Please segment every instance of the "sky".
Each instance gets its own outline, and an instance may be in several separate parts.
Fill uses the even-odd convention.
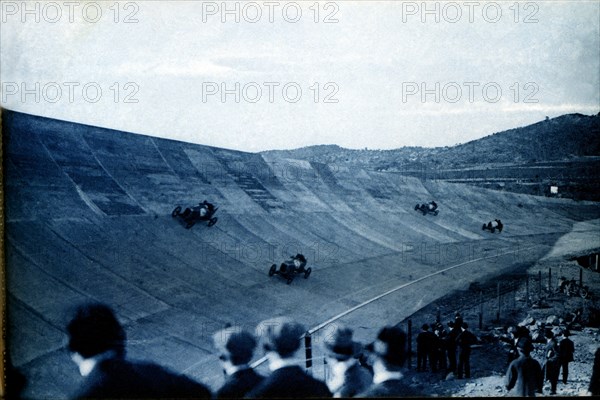
[[[1,1],[0,74],[1,106],[7,109],[125,131],[250,152],[333,143],[347,148],[390,149],[406,146],[438,147],[460,144],[498,132],[569,113],[596,114],[600,111],[600,1],[495,1],[436,2],[432,1],[141,1]]]

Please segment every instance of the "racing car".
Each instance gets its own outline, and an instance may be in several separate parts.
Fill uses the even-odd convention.
[[[569,280],[563,276],[558,279],[558,292],[566,294],[570,297],[576,296],[580,296],[584,299],[591,298],[591,292],[588,286],[583,285],[579,285],[575,279]]]
[[[185,224],[185,228],[189,229],[199,221],[208,221],[208,227],[212,226],[217,223],[218,218],[214,216],[218,208],[205,200],[197,206],[187,208],[181,213],[182,207],[178,205],[172,212],[172,218],[179,217]]]
[[[435,201],[431,201],[430,203],[426,204],[427,203],[418,204],[414,207],[415,211],[421,211],[425,216],[427,213],[431,213],[436,216],[437,216],[439,212],[437,204]]]
[[[297,274],[303,274],[306,280],[310,275],[312,270],[311,268],[305,268],[307,261],[304,255],[300,254],[296,254],[295,256],[291,256],[290,259],[280,264],[280,265],[278,270],[276,264],[273,264],[270,268],[269,273],[269,277],[272,277],[274,275],[279,275],[286,280],[287,285],[291,284]]]
[[[488,230],[492,233],[494,233],[496,229],[501,233],[503,229],[503,225],[501,221],[502,220],[496,219],[492,221],[491,221],[486,224],[484,223],[482,227],[482,230]]]

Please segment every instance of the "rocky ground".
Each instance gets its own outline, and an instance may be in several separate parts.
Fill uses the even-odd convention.
[[[478,325],[480,307],[478,305],[470,309],[463,306],[468,294],[448,296],[430,305],[411,317],[413,327],[419,327],[424,323],[434,322],[441,309],[449,311],[453,308],[461,313],[481,342],[481,346],[473,350],[471,358],[471,379],[457,379],[444,373],[418,372],[414,371],[416,360],[412,360],[412,369],[407,372],[406,377],[424,396],[441,397],[512,397],[512,393],[507,391],[504,385],[504,377],[508,364],[508,344],[501,339],[508,338],[507,331],[510,326],[526,323],[532,329],[546,321],[556,330],[564,329],[577,310],[582,310],[578,323],[571,324],[571,338],[575,345],[575,360],[570,365],[568,384],[562,384],[562,377],[559,382],[556,396],[590,396],[587,390],[591,376],[595,351],[600,345],[600,329],[591,312],[600,307],[600,273],[584,269],[585,275],[584,282],[591,290],[593,298],[585,300],[579,297],[570,297],[562,293],[555,293],[548,290],[547,285],[543,290],[537,291],[535,277],[539,277],[539,271],[548,271],[549,266],[570,278],[578,278],[580,267],[574,261],[560,260],[547,260],[529,268],[528,273],[531,278],[528,291],[523,279],[516,280],[521,284],[516,286],[512,303],[508,302],[510,311],[504,312],[499,321],[490,320],[483,323],[482,330]],[[535,344],[534,358],[541,362],[543,358],[543,344],[541,339]],[[550,384],[546,381],[542,396],[550,396]],[[451,315],[441,313],[441,323],[451,320]],[[497,304],[497,299],[489,298],[488,302]],[[525,299],[529,292],[529,304]],[[555,275],[554,283],[559,279]],[[513,278],[507,275],[506,280]]]

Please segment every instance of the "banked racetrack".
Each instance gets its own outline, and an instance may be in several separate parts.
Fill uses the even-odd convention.
[[[530,265],[548,254],[559,239],[571,231],[575,223],[600,219],[598,204],[491,191],[458,184],[419,180],[389,173],[372,172],[209,147],[44,118],[4,110],[2,118],[5,218],[5,266],[7,313],[7,345],[13,364],[27,374],[28,384],[25,395],[32,398],[66,398],[82,381],[66,350],[65,324],[73,306],[85,301],[103,301],[115,308],[128,334],[129,357],[154,361],[218,388],[223,376],[212,348],[212,334],[229,323],[253,329],[262,319],[283,315],[294,317],[308,328],[321,328],[314,333],[314,357],[320,357],[319,340],[339,323],[353,326],[357,340],[372,341],[381,325],[396,323],[438,298],[472,283]],[[190,206],[206,199],[218,205],[218,223],[210,228],[200,222],[189,230],[170,215],[175,205]],[[307,280],[299,276],[289,285],[278,276],[268,277],[269,266],[303,252],[313,272]],[[439,216],[424,216],[414,210],[415,204],[435,199],[440,208]],[[506,228],[501,234],[481,231],[482,222],[500,217]],[[598,223],[592,223],[588,234],[598,236]]]

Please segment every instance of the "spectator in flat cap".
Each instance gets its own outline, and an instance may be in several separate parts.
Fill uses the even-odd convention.
[[[369,398],[378,397],[419,397],[419,394],[404,381],[402,370],[407,354],[407,337],[404,331],[398,327],[387,326],[380,331],[375,342],[368,346],[367,350],[371,352],[371,357],[373,357],[373,368],[374,374],[373,383],[371,387],[356,397],[365,397]]]
[[[216,398],[221,399],[242,398],[251,390],[263,381],[264,377],[255,372],[249,365],[254,353],[255,348],[257,343],[254,335],[239,327],[234,326],[216,332],[213,336],[213,342],[219,353],[219,357],[222,366],[227,377],[225,382],[221,388],[216,392]]]
[[[533,346],[529,337],[521,337],[517,342],[516,346],[519,354],[518,358],[511,362],[506,374],[506,387],[510,392],[512,389],[511,395],[522,397],[535,397],[537,393],[542,393],[543,383],[543,373],[539,362],[530,356]]]
[[[265,351],[271,373],[266,379],[248,394],[246,398],[326,398],[332,396],[326,384],[308,375],[298,364],[299,360],[294,357],[299,349],[302,337],[306,329],[301,325],[288,318],[280,317],[261,322],[256,329],[256,335],[259,339]]]
[[[336,397],[353,397],[367,389],[372,384],[372,375],[369,370],[359,364],[358,358],[362,350],[362,345],[353,340],[353,332],[350,328],[343,326],[337,326],[332,335],[327,337],[324,344],[327,363],[330,371],[330,377],[327,382],[328,387]]]
[[[78,399],[91,398],[100,398],[104,399],[115,398],[210,398],[211,394],[207,387],[185,376],[177,374],[153,363],[128,361],[125,357],[126,334],[111,308],[104,304],[95,303],[81,305],[75,310],[75,314],[66,327],[69,337],[68,348],[74,361],[85,381],[73,397]]]

